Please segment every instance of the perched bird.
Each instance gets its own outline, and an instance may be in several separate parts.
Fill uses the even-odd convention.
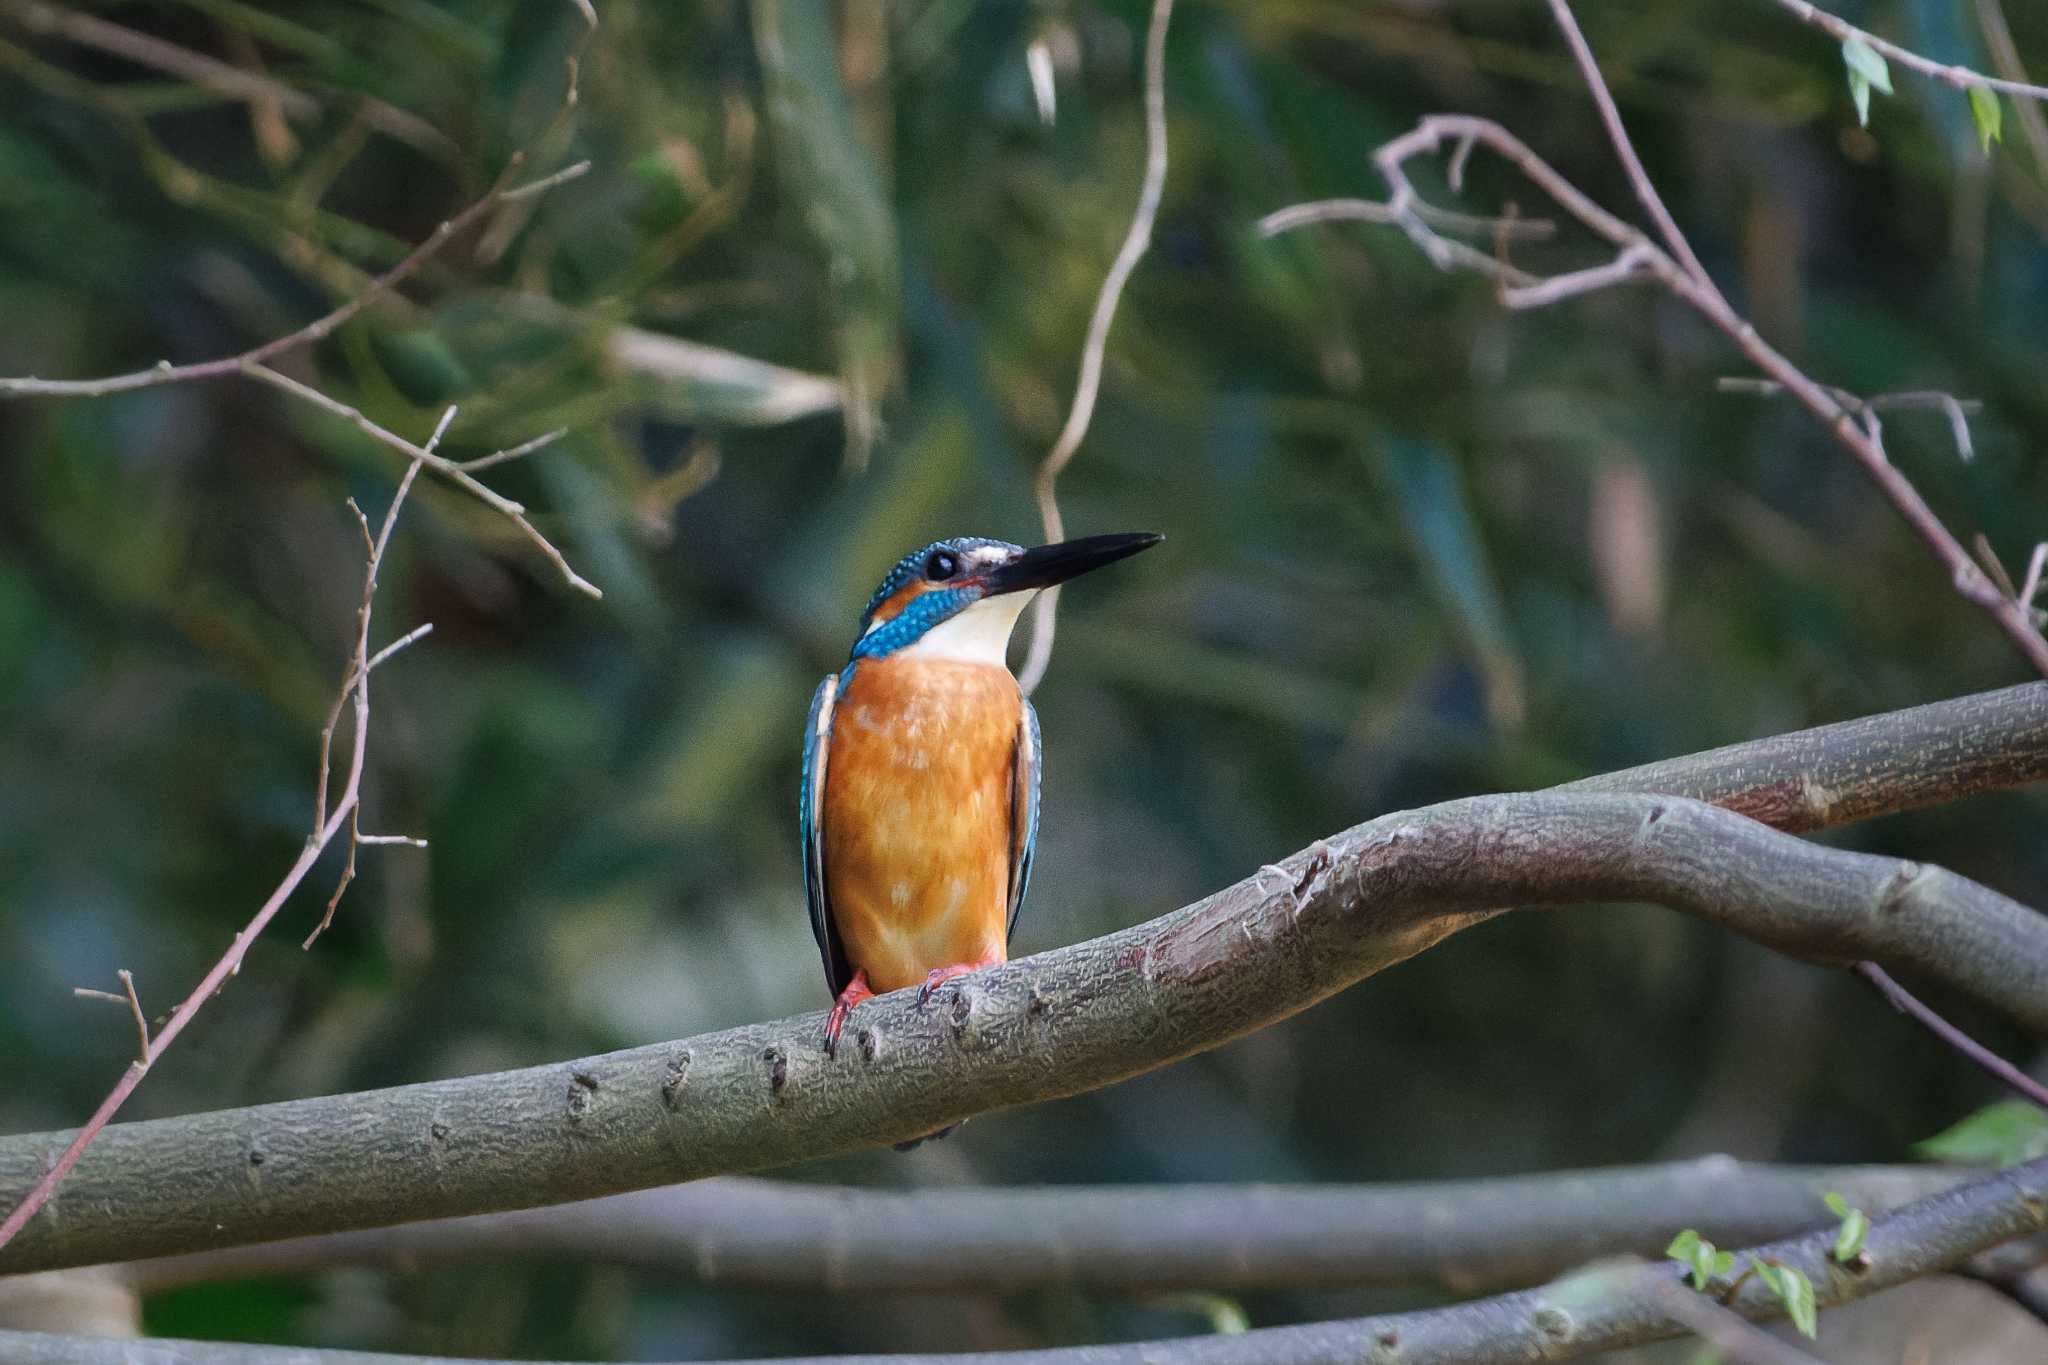
[[[1097,536],[1029,549],[981,537],[940,540],[901,559],[873,593],[847,666],[822,681],[812,701],[804,742],[800,819],[810,917],[834,1003],[824,1034],[827,1051],[834,1052],[849,1011],[870,996],[921,983],[920,1004],[946,979],[1006,960],[1008,939],[1027,889],[1038,826],[1040,747],[1038,718],[1006,664],[1006,647],[1015,622],[1036,591],[1149,548],[1163,537],[1138,533]]]

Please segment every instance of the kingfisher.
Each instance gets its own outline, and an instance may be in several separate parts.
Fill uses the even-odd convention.
[[[834,1053],[849,1012],[871,996],[920,984],[920,1006],[947,980],[1006,960],[1008,940],[1027,891],[1039,821],[1040,735],[1038,719],[1007,664],[1007,645],[1017,619],[1036,592],[1142,551],[1164,539],[1154,532],[1094,536],[1032,548],[977,536],[939,540],[904,557],[888,572],[869,601],[847,665],[820,683],[810,707],[804,741],[799,815],[809,915],[834,1003],[825,1030],[825,1051]]]

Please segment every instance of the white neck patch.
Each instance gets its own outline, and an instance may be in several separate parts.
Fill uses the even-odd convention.
[[[983,598],[925,632],[916,642],[892,652],[892,657],[933,659],[984,664],[1007,668],[1007,648],[1015,623],[1036,592],[1019,591]]]

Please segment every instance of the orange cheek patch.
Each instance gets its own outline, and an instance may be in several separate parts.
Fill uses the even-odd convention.
[[[914,579],[882,602],[875,610],[871,619],[871,625],[883,623],[896,619],[912,600],[936,586],[920,580]]]

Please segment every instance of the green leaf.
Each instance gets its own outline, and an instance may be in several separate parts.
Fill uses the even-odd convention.
[[[1836,1239],[1831,1254],[1836,1261],[1846,1263],[1853,1260],[1861,1251],[1870,1226],[1868,1216],[1860,1209],[1850,1206],[1841,1194],[1827,1191],[1823,1196],[1825,1204],[1840,1220]]]
[[[1687,1228],[1676,1235],[1666,1249],[1666,1255],[1688,1267],[1695,1288],[1704,1291],[1712,1279],[1726,1276],[1734,1268],[1734,1257],[1732,1253],[1717,1250],[1713,1243],[1701,1237],[1695,1229]]]
[[[1812,1285],[1804,1273],[1793,1267],[1765,1262],[1752,1257],[1751,1264],[1761,1278],[1781,1300],[1793,1325],[1805,1336],[1811,1339],[1817,1337],[1817,1306]]]
[[[2002,106],[1995,92],[1981,86],[1971,86],[1968,93],[1971,113],[1980,137],[1983,150],[1988,154],[1993,143],[2000,141],[2002,137]]]
[[[1946,1130],[1913,1146],[1915,1154],[1924,1158],[1966,1164],[2008,1166],[2048,1155],[2048,1111],[2019,1099],[1998,1102],[1980,1110]]]
[[[1843,42],[1842,51],[1847,71],[1849,87],[1861,125],[1867,126],[1870,91],[1872,87],[1887,95],[1892,93],[1888,65],[1884,57],[1859,36],[1853,36]]]
[[[1870,1226],[1868,1217],[1862,1210],[1851,1208],[1842,1220],[1832,1252],[1835,1261],[1846,1263],[1852,1261],[1860,1254]]]

